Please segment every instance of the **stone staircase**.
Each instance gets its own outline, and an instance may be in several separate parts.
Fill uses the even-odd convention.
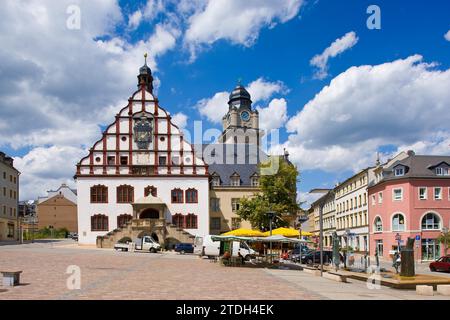
[[[127,237],[133,240],[142,234],[151,236],[154,233],[157,237],[163,249],[171,246],[175,243],[181,242],[184,243],[193,243],[195,236],[189,233],[169,222],[164,219],[131,219],[124,227],[116,229],[108,233],[104,236],[97,236],[97,247],[102,248],[113,248],[116,243],[123,238]]]

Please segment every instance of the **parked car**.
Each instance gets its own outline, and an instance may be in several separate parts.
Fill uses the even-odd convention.
[[[129,241],[125,242],[120,240],[114,245],[114,249],[124,251],[129,251],[130,247],[133,243],[134,241],[134,249],[138,251],[145,251],[149,252],[154,253],[161,250],[161,248],[160,244],[155,241],[152,237],[148,236],[144,236],[141,238],[136,238],[133,242]]]
[[[310,251],[300,255],[302,256],[298,255],[296,260],[294,261],[301,261],[302,264],[319,264],[320,262],[320,251]],[[323,261],[324,263],[328,263],[333,260],[332,259],[332,251],[323,251]]]
[[[192,253],[194,252],[194,248],[193,244],[189,243],[177,243],[175,246],[175,252],[178,252],[182,254],[187,253]]]
[[[202,237],[197,235],[194,241],[194,253],[202,256],[213,257],[217,257],[224,254],[223,249],[223,242],[217,241],[213,241],[210,234]],[[230,249],[233,257],[238,257],[239,253],[247,260],[249,260],[255,256],[256,256],[256,252],[248,246],[246,242],[233,241]]]
[[[450,255],[446,256],[441,257],[437,260],[431,263],[430,263],[429,267],[431,271],[445,271],[450,272]]]
[[[313,250],[311,249],[306,246],[297,246],[292,250],[290,251],[289,255],[289,259],[294,260],[298,259],[300,255],[303,255]]]

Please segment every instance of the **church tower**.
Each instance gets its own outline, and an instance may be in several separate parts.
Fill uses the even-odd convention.
[[[228,103],[229,107],[227,114],[222,118],[223,130],[222,134],[219,138],[219,143],[232,144],[254,144],[259,147],[261,138],[263,133],[259,128],[259,115],[257,110],[252,109],[252,101],[249,92],[243,87],[239,81],[237,85],[230,94]]]

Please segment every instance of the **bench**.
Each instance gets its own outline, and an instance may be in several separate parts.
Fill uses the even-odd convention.
[[[331,271],[324,273],[323,272],[323,277],[331,280],[339,282],[343,282],[346,283],[347,281],[347,277],[348,276],[344,275],[334,272],[329,272]]]
[[[320,270],[316,268],[305,266],[303,266],[303,271],[307,273],[313,274],[315,276],[320,276]]]
[[[437,293],[438,293],[445,296],[450,296],[450,285],[437,285]]]
[[[429,285],[417,285],[416,288],[416,294],[418,295],[433,296],[434,294],[433,290],[433,286]]]
[[[21,271],[0,271],[3,277],[2,285],[5,286],[15,286],[20,284],[20,274],[23,272]]]

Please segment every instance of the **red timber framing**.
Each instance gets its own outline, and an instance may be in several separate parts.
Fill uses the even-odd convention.
[[[101,138],[89,150],[89,155],[81,160],[77,165],[76,173],[75,177],[88,177],[92,176],[99,177],[154,177],[168,175],[175,177],[200,177],[208,176],[208,167],[206,163],[199,164],[196,158],[194,146],[191,143],[191,150],[187,150],[183,147],[185,142],[181,131],[175,135],[179,140],[179,149],[174,151],[172,141],[173,129],[172,118],[166,111],[159,115],[159,102],[157,98],[146,101],[146,97],[145,86],[141,86],[139,97],[143,100],[136,100],[131,97],[128,99],[128,103],[119,113],[115,115],[115,120],[103,133]],[[148,168],[144,171],[140,172],[133,163],[133,155],[136,151],[133,148],[133,113],[142,111],[135,107],[140,106],[144,112],[150,112],[154,111],[153,115],[154,123],[154,149],[149,151],[154,157],[154,163],[143,166]],[[167,131],[163,133],[159,132],[159,121],[167,121]],[[159,155],[163,152],[166,157],[166,165],[159,164]],[[145,110],[145,104],[148,102],[154,102],[154,110]],[[121,147],[125,141],[125,136],[128,140],[128,150],[122,150]],[[125,155],[124,152],[128,154],[127,164],[121,162],[121,157]],[[159,167],[167,167],[167,173],[163,174],[159,174]],[[128,122],[128,132],[121,132],[121,128]],[[166,138],[165,148],[161,149],[162,137]],[[109,156],[114,156],[115,160],[113,164],[108,161]],[[174,152],[179,159],[176,163],[173,163],[174,156]],[[198,168],[203,168],[206,172],[198,174]],[[121,114],[127,107],[128,109],[127,114]],[[186,163],[185,156],[192,157]],[[184,172],[186,168],[192,168],[188,173]],[[111,128],[115,128],[114,132],[107,132]],[[173,173],[175,168],[179,168],[179,172]],[[123,168],[128,168],[127,173],[123,172]],[[100,155],[102,155],[103,161],[100,163]],[[108,139],[112,140],[110,144]],[[88,167],[89,171],[85,171]]]
[[[107,166],[107,158],[106,154],[107,146],[107,139],[106,135],[103,135],[102,144],[103,142],[103,174],[107,174],[106,168]]]
[[[118,113],[116,116],[115,130],[116,132],[115,136],[116,138],[116,171],[115,169],[116,174],[119,174],[120,172],[119,168],[120,162],[119,156],[120,142],[120,133],[119,135],[120,129],[120,121]]]
[[[128,162],[129,174],[132,174],[132,131],[132,121],[133,107],[133,103],[130,97],[129,104],[129,118],[128,116],[129,128],[128,136],[129,144],[129,158]]]
[[[159,163],[158,150],[159,134],[158,125],[159,121],[158,120],[158,102],[155,98],[155,104],[154,102],[155,107],[154,112],[154,173],[158,175],[158,167]]]
[[[169,114],[167,117],[167,146],[168,154],[167,161],[168,169],[167,173],[170,174],[171,174],[171,165],[172,167],[171,158],[171,117]]]
[[[180,174],[184,174],[184,151],[183,153],[184,147],[183,149],[184,140],[183,136],[180,136]]]

